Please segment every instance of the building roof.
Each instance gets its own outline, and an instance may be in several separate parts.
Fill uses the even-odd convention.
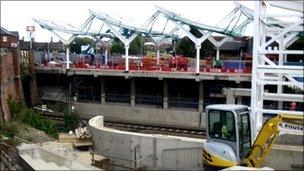
[[[222,46],[221,45],[219,49],[222,50],[239,50],[241,42],[225,42]]]
[[[61,42],[51,42],[50,41],[49,46],[47,42],[33,42],[33,49],[40,50],[48,50],[49,47],[51,51],[52,50],[56,50],[58,51],[62,49],[63,49],[63,43]],[[21,41],[19,41],[20,47],[20,49],[25,50],[31,49],[30,48],[30,41],[19,40]]]
[[[245,37],[235,37],[231,40],[224,43],[220,48],[220,50],[234,51],[239,50],[242,48],[242,49],[246,49],[248,45],[248,44],[249,37],[247,36],[243,36]],[[216,41],[220,41],[224,39],[226,37],[224,36],[212,36]]]
[[[0,34],[3,35],[8,35],[13,36],[19,38],[19,33],[16,31],[9,31],[6,29],[2,27],[1,26]]]

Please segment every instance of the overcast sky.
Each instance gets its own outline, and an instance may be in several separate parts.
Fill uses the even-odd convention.
[[[95,9],[106,13],[109,12],[130,18],[139,25],[143,24],[156,10],[155,5],[156,5],[183,15],[189,19],[210,25],[214,25],[228,14],[234,7],[234,1],[145,1],[147,2],[139,1],[71,1],[1,1],[1,26],[11,31],[18,31],[21,39],[24,36],[26,40],[27,38],[26,26],[34,25],[36,27],[35,36],[35,40],[40,42],[43,41],[50,41],[50,37],[54,37],[54,40],[58,40],[53,34],[46,30],[41,28],[38,24],[33,21],[32,18],[44,19],[56,21],[61,21],[70,23],[78,27],[88,18],[89,14],[88,9]],[[240,2],[253,10],[254,5],[254,1]],[[245,34],[252,35],[252,29],[248,29]]]

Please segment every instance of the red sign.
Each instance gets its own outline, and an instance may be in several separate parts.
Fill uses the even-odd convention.
[[[35,26],[26,26],[26,31],[33,32],[35,31]]]

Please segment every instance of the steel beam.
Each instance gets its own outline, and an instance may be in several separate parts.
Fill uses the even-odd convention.
[[[303,104],[304,100],[304,95],[294,94],[290,94],[274,93],[268,93],[264,92],[264,100],[271,100],[271,101],[275,99],[275,101],[284,101],[295,102],[293,101],[298,102],[302,102]]]

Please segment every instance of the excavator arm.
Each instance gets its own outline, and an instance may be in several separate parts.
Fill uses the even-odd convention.
[[[261,167],[262,164],[265,159],[269,153],[273,144],[279,133],[280,132],[279,127],[279,123],[282,122],[286,122],[299,125],[304,125],[304,116],[280,114],[276,116],[267,120],[262,127],[250,151],[243,161],[242,164],[246,165],[249,167]]]

